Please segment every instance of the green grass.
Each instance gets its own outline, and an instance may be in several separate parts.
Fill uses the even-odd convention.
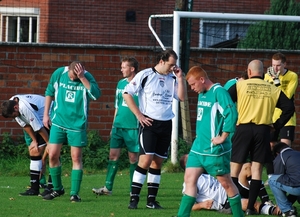
[[[82,199],[82,203],[70,203],[69,199],[70,183],[70,178],[67,174],[63,176],[63,182],[66,192],[64,195],[51,201],[43,201],[41,197],[35,196],[25,197],[27,196],[19,196],[19,193],[25,191],[29,181],[29,177],[23,176],[18,177],[6,176],[1,176],[0,181],[0,216],[7,216],[11,217],[24,216],[29,217],[54,216],[58,217],[75,216],[104,217],[155,217],[176,215],[181,198],[181,193],[183,178],[183,173],[163,173],[160,187],[157,199],[165,209],[161,210],[153,210],[145,208],[146,200],[146,184],[144,184],[141,194],[140,202],[137,210],[130,210],[127,208],[129,200],[129,175],[127,171],[123,171],[118,173],[116,177],[112,196],[97,196],[90,191],[94,187],[99,187],[104,184],[105,176],[104,172],[98,175],[84,175],[81,187],[80,195]],[[214,217],[225,216],[214,211],[201,211],[193,211],[191,216]],[[267,188],[272,200],[274,200],[269,188]],[[297,205],[299,210],[299,203]]]

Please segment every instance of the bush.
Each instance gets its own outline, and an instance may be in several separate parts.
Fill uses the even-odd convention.
[[[107,168],[107,164],[109,157],[109,141],[102,140],[100,135],[95,131],[89,131],[87,137],[88,135],[88,142],[87,146],[83,150],[83,166],[85,173],[92,174],[97,173]],[[7,172],[10,174],[12,174],[8,171],[12,169],[6,166],[8,162],[21,162],[18,164],[24,164],[27,168],[29,165],[29,159],[28,149],[23,136],[18,137],[14,140],[7,132],[2,135],[2,139],[0,149],[0,165],[4,165],[1,169],[0,174]],[[64,144],[61,150],[61,160],[63,167],[63,174],[69,174],[72,163],[70,151],[70,145]],[[121,170],[129,168],[129,163],[128,156],[126,148],[123,148],[119,160],[119,169]],[[179,138],[178,147],[178,160],[184,154],[189,152],[190,146],[183,140]],[[174,165],[170,162],[169,158],[164,164],[169,168],[164,171],[177,172],[182,171],[179,165]],[[20,174],[24,175],[24,168],[18,170]],[[13,174],[16,175],[17,171],[14,171]]]

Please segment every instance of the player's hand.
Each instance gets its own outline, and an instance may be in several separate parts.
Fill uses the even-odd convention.
[[[44,115],[43,120],[43,125],[48,129],[50,129],[51,123],[51,119],[50,121],[49,115]]]
[[[38,152],[38,143],[36,141],[32,141],[29,147],[30,152],[32,150],[33,150],[37,152]]]
[[[143,128],[146,124],[146,126],[151,126],[153,121],[151,118],[146,117],[142,114],[141,114],[138,116],[137,117],[138,120],[142,126]]]
[[[282,215],[282,212],[278,206],[275,206],[275,210],[274,208],[272,215],[278,215],[276,216]]]
[[[204,203],[204,207],[202,208],[207,209],[211,209],[213,202],[213,200],[209,200],[202,202]]]
[[[214,145],[218,145],[223,143],[224,142],[226,138],[224,139],[223,137],[219,136],[212,138],[212,140],[211,140]]]
[[[77,76],[79,79],[84,78],[84,76],[85,68],[79,63],[78,62],[75,66],[74,72]]]
[[[279,74],[280,76],[280,71],[276,72],[273,67],[268,67],[267,72],[268,75],[269,73],[269,76],[273,79],[274,83],[275,86],[279,86],[280,85]]]
[[[176,65],[173,67],[173,71],[177,78],[182,78],[183,77],[183,73],[181,68]]]

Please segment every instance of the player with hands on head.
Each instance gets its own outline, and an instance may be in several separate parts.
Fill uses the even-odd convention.
[[[182,70],[175,65],[178,58],[177,54],[172,49],[168,49],[161,52],[158,56],[157,63],[154,67],[143,70],[138,73],[125,88],[123,96],[128,106],[137,118],[140,124],[139,129],[140,154],[137,166],[133,174],[132,187],[130,199],[129,209],[137,209],[141,190],[148,172],[147,182],[148,186],[147,202],[146,207],[152,209],[160,209],[162,208],[156,200],[161,178],[161,169],[163,161],[167,158],[171,140],[172,126],[172,119],[174,116],[172,109],[173,99],[184,101],[185,95],[185,88],[183,74]],[[139,107],[134,101],[133,96],[138,93]]]
[[[91,100],[96,100],[100,97],[101,93],[97,83],[92,74],[85,70],[81,63],[74,61],[69,66],[61,67],[54,71],[45,92],[46,97],[43,124],[47,127],[51,125],[49,142],[48,146],[49,160],[49,168],[53,184],[53,192],[43,197],[44,200],[51,200],[64,194],[65,192],[62,183],[61,176],[62,170],[59,158],[60,158],[61,149],[63,144],[67,144],[71,146],[72,169],[71,178],[70,202],[80,202],[81,200],[78,194],[80,189],[83,174],[82,153],[82,148],[87,145],[87,129],[89,104]],[[53,109],[51,115],[51,120],[48,114],[51,104],[54,99]]]
[[[47,144],[49,137],[49,130],[46,129],[43,124],[44,107],[45,97],[40,95],[32,94],[21,94],[10,97],[10,99],[2,102],[1,107],[2,116],[6,118],[14,118],[17,123],[23,128],[25,140],[26,144],[27,144],[30,157],[30,181],[31,187],[26,191],[19,194],[22,196],[34,196],[39,195],[40,183],[40,178],[43,174],[43,166],[42,157],[45,153],[45,148]],[[49,181],[51,184],[51,178],[49,175]],[[50,188],[52,187],[50,183]]]

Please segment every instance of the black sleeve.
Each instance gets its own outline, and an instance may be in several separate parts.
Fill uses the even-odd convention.
[[[280,116],[277,120],[273,125],[275,129],[280,129],[287,123],[294,113],[295,111],[295,109],[293,101],[290,99],[281,91],[280,95],[277,102],[276,107],[282,110],[282,112]]]
[[[228,94],[229,93],[231,98],[233,102],[237,102],[237,95],[236,84],[232,85],[228,90]]]

